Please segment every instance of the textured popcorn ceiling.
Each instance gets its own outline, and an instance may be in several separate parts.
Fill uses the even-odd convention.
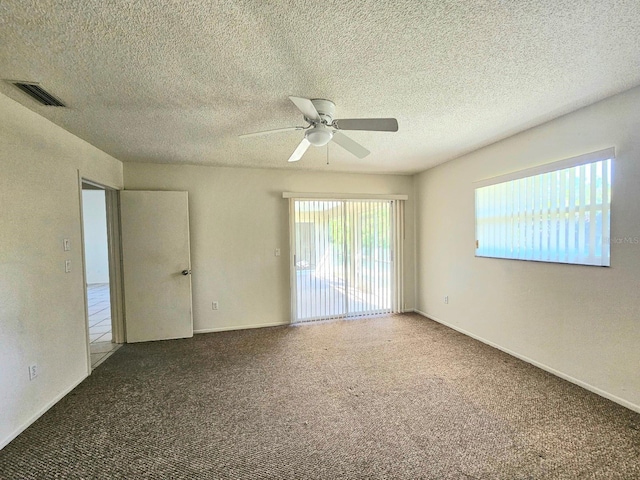
[[[631,0],[350,1],[173,1],[1,0],[0,5],[0,78],[37,81],[69,105],[68,110],[40,106],[13,87],[1,81],[0,91],[123,161],[404,173],[419,171],[596,101],[640,84],[640,1]],[[399,133],[348,132],[373,153],[361,161],[332,143],[329,150],[330,166],[326,165],[326,148],[311,148],[297,165],[286,161],[304,135],[300,131],[239,140],[238,134],[303,124],[302,118],[287,95],[332,99],[337,105],[336,117],[397,117],[400,127]]]

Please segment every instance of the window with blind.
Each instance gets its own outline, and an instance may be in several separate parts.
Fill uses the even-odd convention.
[[[610,218],[612,163],[615,149],[611,148],[515,173],[478,182],[475,191],[476,243],[476,256],[602,266],[610,266]]]

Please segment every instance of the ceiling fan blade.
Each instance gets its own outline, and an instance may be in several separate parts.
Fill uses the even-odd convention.
[[[288,160],[288,162],[295,162],[299,160],[300,160],[311,144],[310,143],[305,137],[298,146]]]
[[[343,148],[351,153],[357,157],[361,159],[365,157],[371,153],[371,152],[358,143],[347,136],[338,131],[336,131],[333,136],[332,140]]]
[[[299,126],[297,127],[291,127],[276,129],[245,134],[239,135],[239,138],[246,138],[256,136],[266,135],[283,132],[292,131],[304,130],[306,128]]]
[[[299,97],[289,96],[290,99],[303,114],[305,118],[311,120],[315,122],[321,122],[320,116],[318,112],[310,99]]]
[[[340,130],[356,130],[377,131],[398,132],[398,121],[394,118],[374,118],[370,119],[364,118],[362,119],[342,119],[334,120],[333,125],[336,128]]]

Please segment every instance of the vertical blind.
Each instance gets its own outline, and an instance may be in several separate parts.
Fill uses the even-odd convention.
[[[290,207],[293,262],[292,269],[292,317],[296,322],[335,318],[390,313],[398,310],[398,275],[396,266],[398,219],[402,201],[392,200],[344,200],[292,199]]]
[[[476,188],[475,192],[476,214],[476,256],[606,266],[610,265],[610,217],[611,185],[613,150],[609,149],[542,167],[541,172],[534,175],[524,174],[519,178],[513,173],[508,180]]]

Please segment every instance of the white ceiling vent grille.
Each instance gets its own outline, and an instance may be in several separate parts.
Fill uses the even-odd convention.
[[[14,85],[35,100],[41,104],[47,106],[66,107],[61,101],[45,90],[39,85],[37,83],[25,82],[9,81]]]

